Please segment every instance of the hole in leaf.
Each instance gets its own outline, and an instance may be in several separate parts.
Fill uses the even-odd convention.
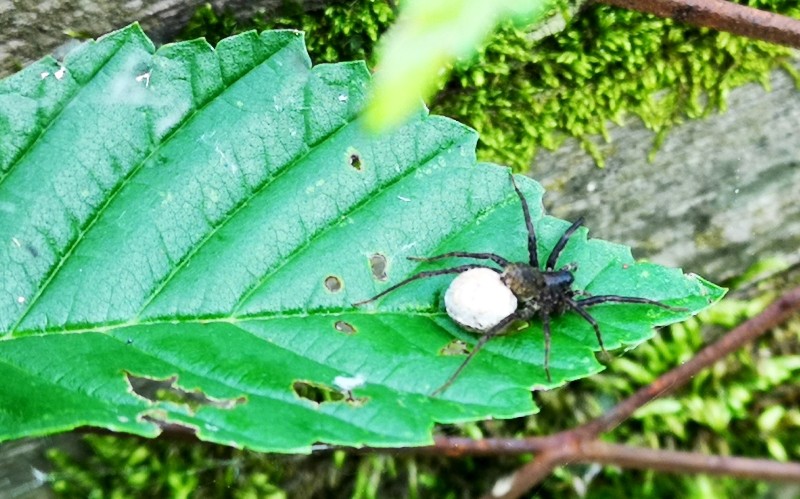
[[[25,245],[25,248],[33,258],[37,258],[39,255],[39,251],[33,246],[29,243]]]
[[[340,291],[342,288],[342,281],[337,277],[332,275],[325,278],[324,283],[327,290],[334,293]]]
[[[334,324],[334,328],[338,331],[349,335],[356,333],[356,329],[350,323],[343,321],[338,321]]]
[[[467,344],[461,340],[455,339],[451,341],[440,350],[440,355],[449,356],[465,355],[469,353],[469,348]]]
[[[193,413],[203,406],[210,406],[222,409],[230,409],[246,401],[245,397],[240,397],[236,399],[217,399],[206,395],[199,389],[188,391],[176,385],[179,377],[173,376],[163,379],[138,376],[125,371],[126,378],[133,393],[153,402],[167,402],[185,406]]]
[[[361,406],[369,399],[365,397],[358,398],[354,397],[352,391],[357,388],[361,387],[365,384],[366,380],[365,376],[361,374],[357,374],[354,376],[336,376],[333,381],[334,385],[341,389],[346,396],[346,402],[352,405]]]
[[[359,152],[351,147],[347,153],[348,162],[350,166],[358,171],[362,171],[362,159]]]
[[[339,402],[345,400],[346,397],[340,392],[327,386],[321,384],[305,381],[295,381],[291,387],[297,396],[311,401],[317,404],[321,404],[327,402]]]
[[[138,418],[139,420],[152,423],[158,426],[162,432],[174,436],[180,436],[193,439],[197,437],[197,432],[198,428],[185,422],[175,421],[170,421],[167,411],[156,409],[143,412]]]
[[[374,278],[380,281],[384,281],[387,280],[387,275],[385,271],[387,261],[385,256],[377,253],[369,257],[369,262],[372,273]]]

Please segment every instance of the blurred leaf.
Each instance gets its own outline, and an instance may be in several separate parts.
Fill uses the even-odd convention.
[[[781,420],[786,413],[786,409],[780,406],[773,406],[765,409],[758,418],[757,422],[759,429],[766,433],[770,433],[775,430]]]
[[[774,458],[779,461],[784,462],[788,461],[788,455],[786,450],[782,442],[778,439],[774,437],[770,437],[766,439],[766,444],[770,455]]]
[[[648,403],[636,411],[634,415],[635,418],[642,418],[650,416],[654,414],[661,415],[680,413],[683,409],[682,405],[680,401],[672,398],[658,398]]]
[[[380,48],[379,60],[370,103],[365,112],[366,123],[371,129],[380,130],[396,126],[409,117],[418,107],[421,99],[429,97],[442,77],[458,59],[466,59],[475,53],[479,45],[499,23],[508,20],[525,25],[540,21],[557,5],[556,0],[501,0],[490,2],[479,0],[407,0],[402,5],[402,12],[397,22],[385,35]]]

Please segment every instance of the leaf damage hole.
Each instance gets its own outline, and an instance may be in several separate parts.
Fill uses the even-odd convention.
[[[167,412],[162,410],[151,410],[143,413],[138,417],[138,420],[155,424],[164,433],[172,435],[182,435],[197,438],[198,427],[182,422],[170,421]]]
[[[126,379],[133,393],[152,402],[160,403],[165,402],[185,406],[194,414],[200,407],[207,406],[230,410],[238,405],[246,402],[246,398],[242,396],[235,399],[219,399],[208,396],[198,388],[188,391],[177,385],[178,377],[177,375],[162,379],[144,376],[138,376],[126,371],[125,373]]]
[[[440,355],[447,356],[453,356],[464,355],[468,354],[470,350],[468,346],[463,340],[453,339],[440,350]]]
[[[343,321],[337,321],[334,325],[334,329],[340,332],[350,335],[355,334],[357,331],[353,325],[347,322]]]
[[[25,243],[25,248],[28,252],[33,258],[37,258],[39,256],[39,252],[34,246],[29,243]]]
[[[376,253],[369,257],[369,264],[374,278],[380,281],[387,281],[387,276],[386,271],[387,261],[386,257],[382,254]]]
[[[347,160],[349,165],[357,171],[361,171],[363,166],[362,162],[362,158],[360,154],[356,149],[350,148],[347,152]]]
[[[325,288],[329,291],[333,293],[339,292],[342,288],[342,283],[341,279],[333,275],[330,275],[325,278],[324,283]]]
[[[298,397],[306,399],[318,405],[325,403],[346,403],[359,406],[363,405],[369,398],[363,397],[354,397],[351,390],[363,385],[363,377],[345,378],[338,376],[334,381],[341,390],[337,390],[327,385],[306,380],[298,380],[293,383],[292,388],[294,392]]]
[[[298,397],[306,399],[318,404],[329,402],[340,402],[346,399],[345,395],[340,392],[322,384],[306,381],[302,381],[298,380],[293,383],[292,388],[294,392]]]

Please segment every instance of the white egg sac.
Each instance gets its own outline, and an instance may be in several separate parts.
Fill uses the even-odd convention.
[[[483,332],[494,326],[517,309],[518,302],[511,290],[503,284],[498,273],[488,268],[474,268],[461,273],[452,281],[445,294],[445,308],[452,320],[468,330]]]

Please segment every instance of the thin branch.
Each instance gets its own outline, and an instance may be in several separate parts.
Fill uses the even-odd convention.
[[[596,463],[611,464],[627,468],[655,470],[672,473],[702,473],[760,480],[771,480],[800,483],[800,463],[783,463],[772,460],[725,456],[713,456],[699,453],[651,449],[606,443],[598,440],[590,440],[573,447],[566,447],[556,456],[550,455],[550,451],[546,451],[508,477],[499,480],[493,490],[483,497],[509,499],[519,497],[527,492],[538,483],[549,476],[554,468],[565,463]]]
[[[497,481],[491,491],[483,495],[483,499],[504,498],[514,498],[519,497],[526,493],[534,485],[545,479],[551,474],[553,469],[566,459],[568,459],[570,452],[566,452],[556,449],[550,449],[539,454],[529,463],[508,477],[502,478]]]
[[[707,27],[751,38],[793,47],[800,48],[800,20],[723,0],[597,0],[598,2],[651,14],[700,27]]]
[[[778,462],[773,460],[728,456],[707,455],[702,453],[652,449],[605,443],[595,440],[583,444],[581,448],[582,456],[574,458],[579,462],[591,462],[616,465],[628,468],[656,470],[673,473],[704,473],[752,479],[782,481],[800,483],[800,462]]]

